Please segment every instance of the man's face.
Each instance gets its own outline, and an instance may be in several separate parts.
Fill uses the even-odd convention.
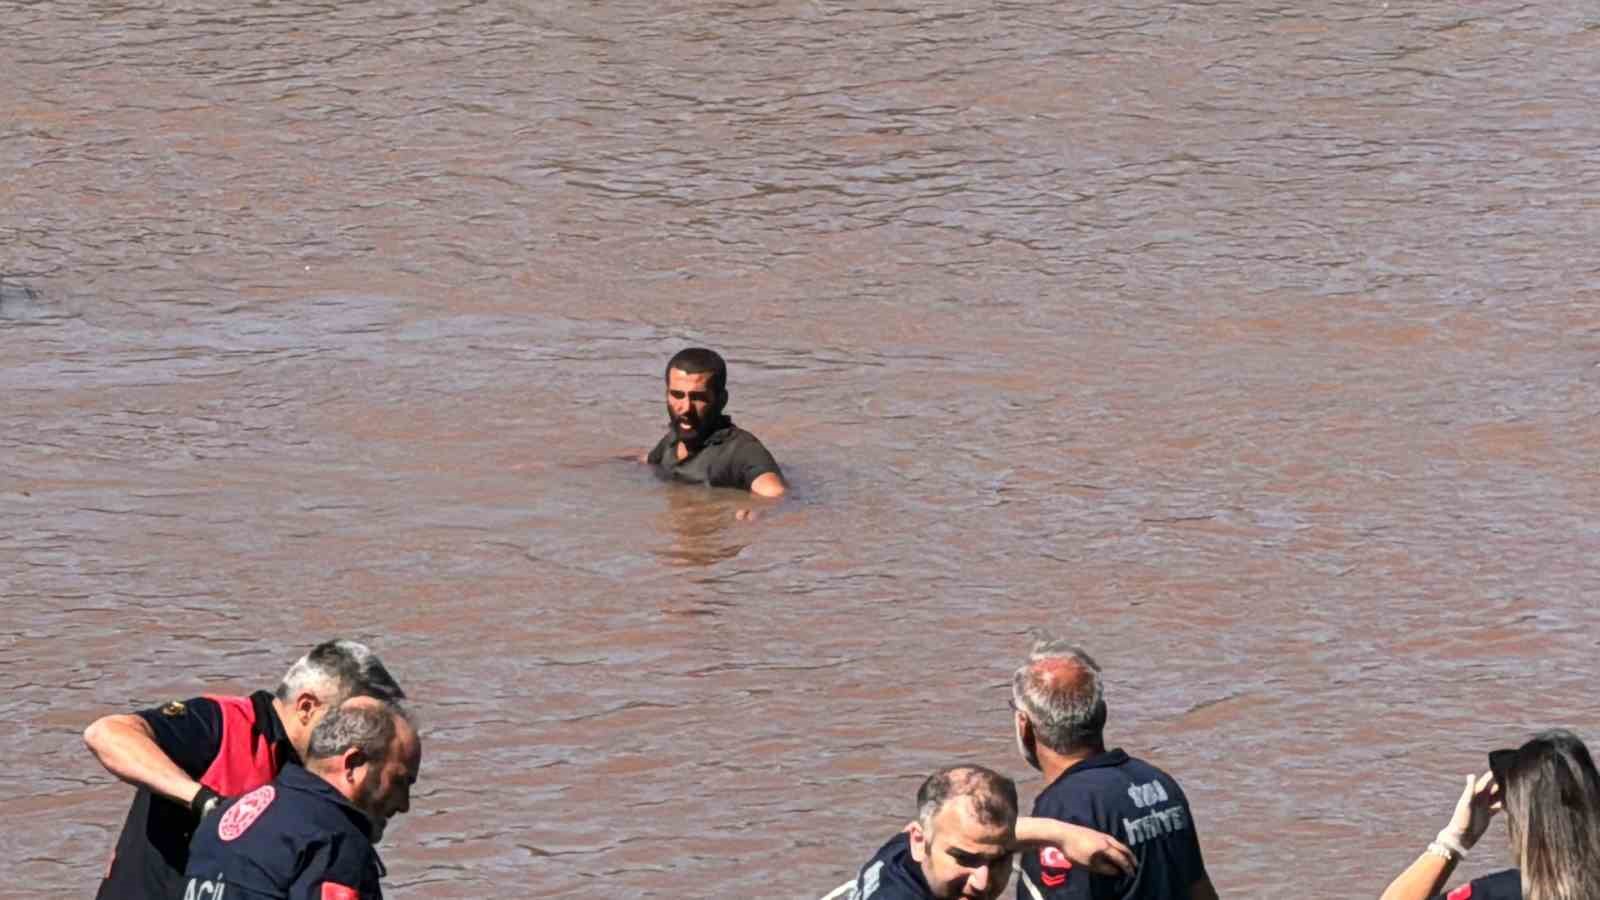
[[[991,900],[1004,892],[1011,874],[1015,846],[1014,823],[985,824],[974,815],[970,798],[958,797],[947,802],[933,819],[931,833],[924,833],[920,825],[913,824],[910,835],[913,857],[920,865],[935,900]]]
[[[389,819],[409,810],[409,793],[419,774],[421,757],[420,742],[414,730],[403,720],[399,720],[389,751],[382,764],[368,765],[366,774],[352,799],[353,804],[367,814],[371,822],[372,839],[374,843],[380,841]]]
[[[696,442],[704,437],[715,421],[719,412],[720,399],[710,386],[712,373],[691,374],[674,368],[668,371],[666,395],[667,408],[674,433],[682,440]]]

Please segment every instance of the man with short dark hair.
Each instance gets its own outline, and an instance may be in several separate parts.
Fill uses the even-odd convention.
[[[849,892],[849,900],[989,900],[1000,895],[1009,880],[1016,843],[1015,828],[1019,803],[1014,782],[982,766],[960,765],[943,768],[926,778],[917,794],[918,818],[886,844],[861,869]],[[841,896],[842,888],[829,897]]]
[[[239,796],[271,781],[287,762],[303,759],[314,729],[328,711],[353,695],[394,701],[405,695],[374,652],[354,640],[331,640],[316,646],[289,669],[274,693],[260,690],[249,696],[203,696],[133,713],[102,716],[85,729],[84,740],[99,762],[112,774],[138,788],[96,900],[169,900],[181,892],[190,839],[201,817],[226,797]]]
[[[1017,818],[1018,802],[1015,784],[1008,778],[979,765],[954,765],[937,770],[923,782],[917,794],[918,818],[893,838],[861,869],[856,879],[830,892],[823,900],[944,900],[997,897],[1006,887],[1017,846],[1045,846],[1082,866],[1103,873],[1130,872],[1133,862],[1127,847],[1107,835],[1082,826],[1031,817]]]
[[[381,900],[382,863],[374,847],[391,817],[408,811],[410,790],[420,771],[422,745],[407,713],[396,705],[368,697],[355,697],[328,713],[311,733],[304,767],[290,763],[274,780],[229,803],[202,821],[191,846],[185,891],[170,900],[269,900]]]
[[[682,350],[668,362],[665,373],[669,431],[644,458],[662,479],[720,487],[737,487],[766,498],[783,497],[787,487],[778,464],[755,436],[735,426],[724,412],[728,399],[726,362],[713,350],[694,347]]]
[[[1118,837],[1131,848],[1138,865],[1133,873],[1112,876],[1084,870],[1049,848],[1023,854],[1018,900],[1217,900],[1206,871],[1189,805],[1178,783],[1164,772],[1117,749],[1106,752],[1103,735],[1107,714],[1099,665],[1083,651],[1067,643],[1055,640],[1038,642],[1013,677],[1014,732],[1020,752],[1030,765],[1042,772],[1048,785],[1035,801],[1032,815],[1083,825]]]

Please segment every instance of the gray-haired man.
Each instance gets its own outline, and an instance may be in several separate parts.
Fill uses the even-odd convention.
[[[189,843],[199,819],[223,798],[241,795],[271,781],[287,762],[303,759],[313,730],[327,712],[352,696],[370,696],[386,702],[403,699],[404,693],[375,654],[367,646],[351,640],[331,640],[316,646],[289,669],[275,692],[259,691],[249,696],[203,696],[129,714],[113,714],[98,719],[83,732],[86,745],[109,772],[138,789],[106,875],[97,894],[98,900],[168,900],[181,894]]]
[[[1050,848],[1023,854],[1018,896],[1025,900],[1217,900],[1206,871],[1187,798],[1175,780],[1166,773],[1117,749],[1106,751],[1103,735],[1107,712],[1099,665],[1083,651],[1061,640],[1036,643],[1026,662],[1013,675],[1014,732],[1022,756],[1044,775],[1047,785],[1034,802],[1033,815],[1082,825],[1118,837],[1130,847],[1138,864],[1133,872],[1110,876],[1085,870]]]
[[[1019,818],[1016,786],[1009,778],[978,765],[950,765],[935,772],[923,782],[917,794],[918,816],[861,868],[856,879],[828,894],[823,900],[954,900],[984,900],[998,896],[1006,887],[1013,865],[1013,853],[1020,846],[1045,845],[1079,864],[1101,872],[1127,871],[1133,863],[1127,848],[1107,835],[1074,825],[1028,817]]]
[[[312,732],[304,767],[288,764],[273,782],[238,798],[201,822],[191,846],[185,898],[281,898],[285,900],[381,900],[382,863],[374,847],[391,817],[409,810],[409,793],[421,769],[421,743],[407,713],[396,705],[358,696],[327,714]]]

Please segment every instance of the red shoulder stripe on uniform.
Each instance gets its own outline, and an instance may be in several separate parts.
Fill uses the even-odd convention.
[[[1470,882],[1450,892],[1447,896],[1447,900],[1470,900],[1473,892],[1471,883]]]
[[[323,882],[319,900],[359,900],[359,894],[354,888],[333,882]]]

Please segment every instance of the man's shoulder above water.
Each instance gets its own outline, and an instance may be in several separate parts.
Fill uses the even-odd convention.
[[[710,485],[714,487],[735,487],[749,490],[757,479],[771,472],[781,477],[781,469],[771,454],[755,435],[735,425],[731,419],[725,419],[723,424],[708,435],[702,445],[679,458],[678,449],[682,439],[670,430],[647,455],[646,461],[654,467],[658,475],[669,480]]]

